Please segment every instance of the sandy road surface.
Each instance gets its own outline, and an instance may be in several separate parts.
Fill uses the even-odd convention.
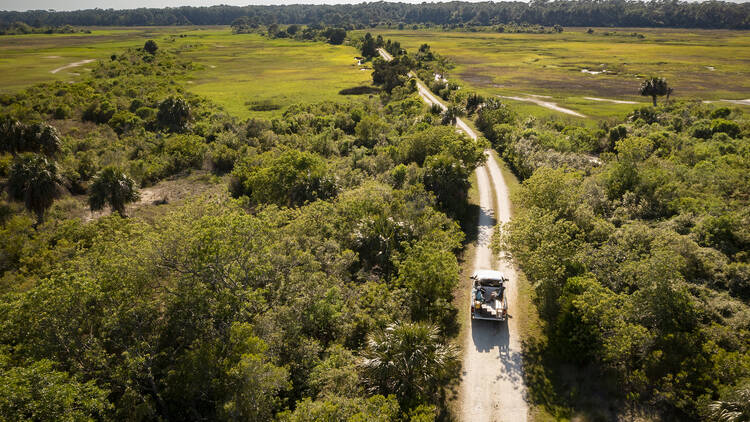
[[[64,66],[51,70],[50,73],[54,74],[59,72],[63,70],[79,66],[89,63],[93,62],[96,60],[94,59],[86,59],[88,60],[83,60],[78,62],[74,62]]]
[[[583,97],[586,99],[594,101],[603,102],[608,102],[616,104],[639,104],[639,103],[635,101],[621,100],[602,98],[594,97]]]
[[[495,224],[510,221],[511,209],[508,189],[499,166],[490,151],[486,151],[488,164],[476,170],[480,200],[480,211],[475,261],[476,269],[498,268],[511,280],[505,291],[508,299],[510,319],[507,323],[500,324],[489,321],[468,321],[469,332],[464,345],[461,397],[463,405],[459,419],[466,422],[489,422],[504,421],[523,422],[527,420],[528,408],[525,398],[525,388],[522,372],[521,347],[517,314],[517,299],[518,295],[517,278],[513,267],[505,262],[495,260],[490,248],[490,244]],[[446,106],[419,81],[418,90],[425,103],[438,105],[445,110]],[[475,140],[478,136],[460,117],[455,125]],[[391,60],[392,56],[380,48],[380,55],[386,60]]]
[[[562,107],[553,102],[541,100],[540,98],[536,97],[528,97],[506,96],[497,96],[505,99],[517,100],[516,101],[530,102],[549,109],[571,115],[579,117],[586,118],[586,116],[573,110]]]

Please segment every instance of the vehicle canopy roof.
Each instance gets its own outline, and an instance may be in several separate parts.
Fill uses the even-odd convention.
[[[483,285],[487,285],[491,286],[496,285],[500,285],[508,280],[500,271],[488,270],[477,270],[472,276],[472,278],[479,281]]]

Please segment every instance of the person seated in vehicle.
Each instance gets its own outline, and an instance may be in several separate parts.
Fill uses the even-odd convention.
[[[475,300],[482,302],[484,301],[484,289],[479,289],[476,291]]]
[[[497,301],[498,295],[498,291],[492,291],[490,295],[490,303],[493,303],[496,299]]]

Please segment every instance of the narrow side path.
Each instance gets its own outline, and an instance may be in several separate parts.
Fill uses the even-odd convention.
[[[87,59],[80,61],[71,63],[67,65],[51,70],[50,73],[54,74],[59,72],[63,70],[79,66],[89,63],[93,62],[96,60],[94,59]]]

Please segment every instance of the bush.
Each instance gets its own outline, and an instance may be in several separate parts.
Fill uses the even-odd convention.
[[[115,132],[120,135],[124,133],[134,129],[142,125],[142,121],[139,117],[132,113],[128,111],[118,111],[111,118],[108,123],[110,127],[112,127]]]
[[[732,121],[727,120],[723,119],[714,119],[711,123],[711,129],[712,133],[725,133],[731,137],[736,138],[740,132],[740,128],[738,124]]]
[[[144,47],[143,47],[146,52],[150,54],[155,54],[158,49],[158,47],[155,41],[153,40],[149,40],[145,42]]]
[[[189,104],[183,98],[177,97],[169,97],[160,103],[158,108],[157,119],[162,126],[172,131],[179,132],[185,130],[190,119],[191,115]]]
[[[90,121],[101,124],[107,123],[113,116],[118,109],[106,100],[101,102],[96,102],[92,104],[87,108],[85,110],[82,117],[84,121]]]
[[[713,132],[708,121],[704,120],[700,120],[695,122],[691,128],[690,132],[692,137],[703,139],[708,139],[712,137]]]
[[[168,138],[165,142],[163,155],[167,158],[169,164],[167,170],[169,174],[174,174],[189,168],[200,168],[203,162],[204,156],[206,149],[206,145],[201,137],[193,135],[178,135]]]
[[[234,165],[240,154],[235,150],[221,143],[215,143],[211,145],[209,156],[210,162],[213,171],[219,174],[223,174],[231,171],[234,167]]]
[[[53,115],[54,118],[59,120],[66,119],[71,116],[71,108],[66,105],[60,105],[54,110]]]
[[[233,196],[247,195],[256,203],[270,203],[286,206],[297,206],[309,201],[328,198],[336,194],[337,189],[334,181],[328,174],[328,166],[323,158],[315,154],[293,150],[287,150],[280,154],[276,151],[270,151],[258,157],[250,157],[237,164],[232,174],[234,178],[232,192]]]
[[[711,113],[710,117],[713,119],[722,118],[726,118],[731,114],[731,110],[729,108],[725,107],[720,107],[718,108],[713,110]]]

